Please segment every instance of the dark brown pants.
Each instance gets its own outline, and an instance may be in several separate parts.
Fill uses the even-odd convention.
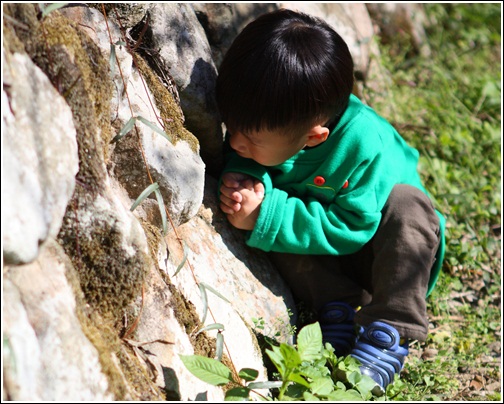
[[[295,297],[317,311],[325,304],[332,301],[346,302],[354,307],[363,307],[357,312],[355,321],[363,327],[374,321],[382,321],[394,326],[402,337],[424,341],[427,335],[428,323],[426,311],[426,295],[430,273],[440,240],[439,219],[430,200],[422,191],[407,185],[395,185],[382,212],[382,219],[375,235],[361,250],[353,254],[341,256],[270,253],[271,259],[289,285]]]

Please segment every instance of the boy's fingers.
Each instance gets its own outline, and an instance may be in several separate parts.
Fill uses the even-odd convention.
[[[236,188],[239,186],[239,182],[232,177],[228,176],[229,177],[223,177],[222,180],[222,184],[227,187],[232,188]]]
[[[226,210],[222,209],[224,211],[231,214],[240,210],[241,206],[241,204],[232,199],[231,199],[226,196],[222,194],[220,195],[221,207],[224,206],[228,208]]]
[[[242,187],[249,190],[253,190],[254,188],[254,182],[252,178],[249,178],[245,179],[240,183],[241,187]]]
[[[222,177],[222,184],[229,188],[234,188],[238,189],[243,188],[253,190],[254,186],[254,182],[257,181],[252,177],[246,174],[236,173],[225,173]]]
[[[238,188],[241,184],[244,181],[251,180],[249,179],[253,178],[248,175],[240,173],[236,173],[230,172],[231,173],[227,173],[223,174],[222,179],[222,183],[226,186],[232,188]]]
[[[232,208],[228,206],[223,203],[221,203],[220,206],[221,210],[225,213],[229,215],[231,215],[233,214],[240,209],[241,206],[238,204],[234,205],[237,206],[237,209],[235,210]]]
[[[243,197],[242,197],[241,193],[236,190],[236,188],[232,188],[221,185],[220,191],[222,196],[223,195],[232,200],[239,203],[242,202]]]
[[[256,193],[257,197],[262,199],[264,196],[264,192],[265,192],[263,183],[259,181],[256,181],[254,184],[254,192]]]

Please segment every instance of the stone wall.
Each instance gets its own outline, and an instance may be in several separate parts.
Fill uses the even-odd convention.
[[[254,319],[261,319],[284,341],[292,341],[288,326],[295,321],[295,307],[291,294],[264,253],[245,247],[242,233],[231,227],[218,207],[216,178],[222,167],[222,132],[213,92],[220,60],[238,32],[257,15],[279,7],[297,8],[326,19],[344,36],[354,56],[360,85],[374,75],[371,55],[378,55],[373,38],[380,26],[374,27],[364,4],[271,3],[193,4],[128,3],[85,6],[76,4],[45,14],[35,4],[3,4],[2,179],[3,306],[3,399],[32,401],[187,400],[223,400],[223,389],[202,383],[185,369],[178,355],[194,354],[214,357],[216,331],[198,332],[202,327],[216,323],[224,325],[225,363],[237,370],[246,367],[260,370],[259,380],[268,379],[254,329]],[[132,211],[131,207],[141,193],[155,182],[169,218],[165,235],[159,201],[154,192]],[[208,292],[208,314],[204,314],[201,284],[220,292],[226,300]]]

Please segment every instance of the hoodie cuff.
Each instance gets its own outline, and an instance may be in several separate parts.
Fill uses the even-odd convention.
[[[248,235],[246,242],[248,246],[257,248],[267,252],[271,251],[281,226],[283,214],[283,210],[285,209],[288,196],[286,192],[278,189],[270,189],[269,192],[266,192],[265,197],[261,205],[260,212],[255,227]]]

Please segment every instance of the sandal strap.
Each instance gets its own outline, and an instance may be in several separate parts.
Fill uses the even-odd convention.
[[[357,336],[356,327],[354,323],[355,310],[349,305],[343,302],[330,302],[324,306],[320,312],[319,320],[322,332],[324,343],[329,342],[335,350],[336,356],[345,356],[349,354],[355,343]]]
[[[362,329],[361,334],[350,355],[361,361],[361,372],[371,377],[384,389],[386,386],[394,381],[394,375],[400,373],[403,367],[405,359],[408,354],[407,342],[400,345],[400,336],[396,329],[388,324],[381,322],[373,322],[367,327]]]

